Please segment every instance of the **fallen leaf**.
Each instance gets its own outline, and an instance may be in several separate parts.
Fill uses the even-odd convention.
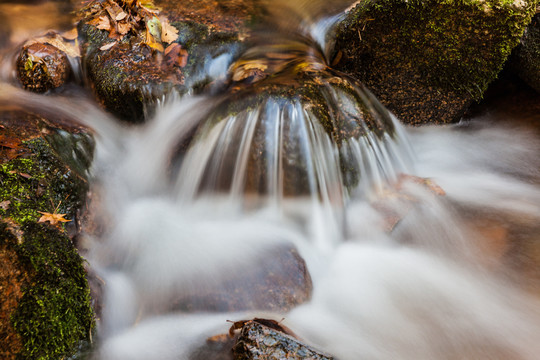
[[[11,201],[8,200],[0,202],[0,209],[6,210],[8,209],[10,204],[11,204]]]
[[[147,21],[146,23],[147,31],[150,35],[154,37],[155,40],[160,40],[161,38],[161,34],[162,26],[160,21],[158,17],[153,17],[153,18]]]
[[[62,51],[67,55],[71,57],[80,57],[80,51],[78,46],[76,43],[72,43],[65,41],[64,40],[60,35],[55,35],[57,36],[47,39],[45,42],[57,48]]]
[[[156,29],[155,25],[153,26],[148,26],[146,30],[146,39],[145,43],[151,48],[152,48],[161,52],[165,51],[164,50],[163,46],[160,41],[160,36],[157,37],[152,33],[156,31]],[[149,22],[146,24],[148,25],[151,23]]]
[[[127,17],[127,13],[126,13],[123,11],[122,11],[116,15],[115,19],[116,21],[120,21]]]
[[[118,31],[121,35],[125,35],[129,32],[132,27],[133,26],[129,23],[125,22],[121,22],[117,24]]]
[[[167,43],[171,43],[178,39],[178,30],[174,26],[170,25],[167,19],[166,19],[162,21],[161,22],[161,38],[162,42]]]
[[[0,134],[0,147],[4,147],[17,150],[22,148],[21,147],[22,143],[19,139],[14,137],[10,137]]]
[[[109,17],[107,16],[100,16],[96,27],[101,30],[103,30],[110,31],[112,28]]]
[[[78,32],[76,27],[74,27],[74,28],[68,31],[66,31],[62,33],[61,34],[62,37],[67,40],[75,40],[78,36]]]
[[[167,55],[172,52],[174,55],[174,53],[179,54],[180,48],[181,50],[181,45],[177,43],[172,43],[174,44],[170,44],[166,49],[165,48],[164,55],[168,56]]]
[[[188,59],[188,54],[187,50],[183,49],[181,49],[178,57],[176,62],[179,67],[184,67],[187,65]]]
[[[56,225],[60,222],[67,222],[72,221],[64,218],[65,214],[50,213],[38,211],[42,215],[38,221],[39,222],[37,223],[48,222],[52,225]]]
[[[115,41],[110,43],[109,43],[99,48],[103,51],[111,49],[113,46],[117,44],[117,41]]]

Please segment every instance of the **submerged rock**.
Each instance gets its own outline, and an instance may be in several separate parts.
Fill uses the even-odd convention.
[[[526,30],[521,40],[520,44],[517,48],[511,59],[510,65],[512,70],[520,76],[522,80],[537,91],[540,92],[540,11],[533,18],[531,23]]]
[[[426,1],[384,0],[380,1],[362,1],[348,13],[337,29],[335,49],[332,62],[338,68],[358,78],[393,112],[404,122],[410,124],[457,122],[471,103],[481,98],[489,83],[494,80],[512,50],[518,43],[536,8],[536,1],[482,1],[478,0],[456,1]]]
[[[133,122],[144,121],[145,104],[154,102],[173,90],[181,94],[197,91],[214,81],[216,77],[225,72],[231,58],[237,54],[244,35],[245,25],[254,11],[250,1],[206,1],[155,1],[142,4],[124,1],[108,2],[94,1],[81,11],[81,19],[78,26],[82,50],[82,60],[97,95],[107,108],[121,118]],[[212,60],[221,59],[213,68],[207,69]]]
[[[68,235],[75,235],[78,230],[78,214],[84,202],[88,186],[83,172],[73,171],[55,151],[68,143],[72,144],[67,158],[81,165],[81,169],[90,162],[93,143],[89,134],[78,128],[69,129],[73,134],[69,136],[63,126],[55,127],[47,120],[20,110],[0,109],[0,181],[2,185],[0,192],[0,309],[0,358],[5,359],[57,359],[73,355],[85,343],[89,341],[94,324],[89,289],[82,260]]]
[[[288,311],[310,299],[312,290],[312,281],[305,262],[294,248],[288,247],[279,247],[272,251],[267,251],[264,257],[256,260],[256,266],[249,266],[244,273],[226,277],[219,286],[222,291],[214,289],[206,292],[202,289],[197,293],[188,297],[177,299],[175,309],[191,312],[196,311],[234,311],[247,310]]]

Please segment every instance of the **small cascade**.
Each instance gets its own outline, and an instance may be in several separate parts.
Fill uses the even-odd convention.
[[[539,163],[540,139],[529,131],[492,124],[482,118],[471,126],[460,125],[406,129],[361,83],[333,69],[326,59],[328,22],[306,26],[304,32],[291,31],[292,23],[253,35],[243,54],[229,66],[226,79],[212,85],[212,94],[204,96],[170,96],[157,103],[155,115],[144,124],[130,127],[120,124],[91,100],[63,95],[45,96],[32,94],[0,82],[0,108],[17,107],[78,122],[94,129],[97,145],[90,181],[92,189],[91,219],[99,230],[83,235],[88,263],[102,282],[104,294],[92,360],[195,360],[210,336],[227,333],[232,321],[262,317],[281,321],[309,344],[342,360],[373,359],[536,359],[540,351],[540,309],[537,280],[540,186]],[[222,74],[233,58],[225,55],[208,64],[208,71]],[[524,281],[523,273],[534,273]]]

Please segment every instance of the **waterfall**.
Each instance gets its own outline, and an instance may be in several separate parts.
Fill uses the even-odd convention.
[[[226,70],[221,56],[208,69],[229,74],[221,94],[178,97],[175,93],[159,102],[154,116],[141,126],[122,126],[90,100],[65,96],[43,97],[0,83],[0,105],[17,106],[46,114],[58,114],[94,129],[97,145],[91,175],[92,198],[91,217],[101,230],[85,235],[86,259],[103,281],[104,295],[93,359],[191,359],[208,337],[227,332],[231,321],[261,317],[282,321],[309,344],[342,360],[373,359],[536,359],[540,351],[540,307],[534,267],[540,208],[539,137],[526,128],[495,123],[483,118],[450,126],[406,128],[361,84],[334,69],[325,61],[327,24],[315,24],[299,35],[278,29],[270,34],[258,34],[244,53]]]

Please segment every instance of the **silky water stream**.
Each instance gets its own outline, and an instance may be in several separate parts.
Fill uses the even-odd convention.
[[[32,95],[2,83],[0,100],[55,114],[60,113],[95,129],[97,146],[92,173],[93,217],[103,230],[85,235],[85,255],[93,270],[103,279],[104,291],[95,352],[89,357],[99,359],[191,359],[208,337],[227,332],[231,321],[262,317],[281,321],[309,344],[341,360],[380,359],[537,359],[540,352],[540,304],[537,272],[540,226],[540,136],[535,128],[522,127],[511,121],[496,122],[486,115],[451,126],[405,128],[360,85],[327,67],[320,47],[307,36],[263,37],[260,43],[249,49],[231,69],[233,83],[226,92],[210,96],[163,99],[151,120],[139,127],[124,127],[86,99]],[[281,299],[279,290],[258,286],[281,269],[280,257],[293,249],[305,262],[309,274],[288,299]],[[264,80],[248,70],[260,68],[275,75]],[[301,90],[283,97],[282,88]],[[227,70],[220,58],[211,66]],[[324,112],[312,104],[324,100]],[[284,302],[281,309],[270,304]]]

